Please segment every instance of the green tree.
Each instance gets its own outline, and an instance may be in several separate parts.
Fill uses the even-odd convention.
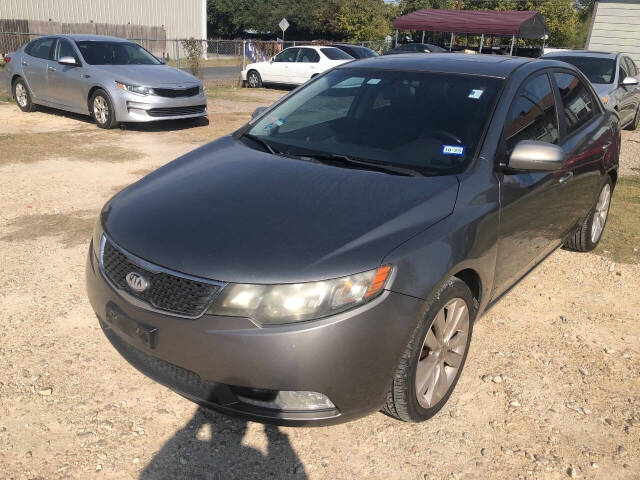
[[[318,23],[325,26],[324,33],[329,38],[339,38],[352,41],[375,40],[381,39],[390,33],[392,20],[396,12],[395,7],[386,5],[383,0],[327,0],[318,12]]]

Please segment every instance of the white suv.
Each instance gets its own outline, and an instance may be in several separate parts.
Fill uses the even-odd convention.
[[[295,85],[300,85],[316,75],[340,64],[354,60],[349,54],[337,48],[329,46],[302,46],[300,47],[292,47],[285,49],[268,61],[249,64],[241,73],[243,82],[251,88],[261,87],[263,83],[275,83]]]

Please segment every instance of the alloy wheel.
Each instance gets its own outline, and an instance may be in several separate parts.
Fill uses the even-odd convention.
[[[250,87],[254,88],[257,87],[258,83],[258,79],[256,74],[255,73],[251,73],[249,76],[249,83]]]
[[[467,346],[470,324],[468,306],[463,298],[453,298],[436,315],[432,324],[426,335],[418,361],[415,377],[415,390],[418,403],[424,408],[430,408],[436,405],[447,393],[450,389],[462,364]]]
[[[18,103],[21,107],[26,107],[28,103],[28,95],[26,89],[22,83],[18,82],[15,87],[15,97]]]
[[[100,124],[104,124],[107,122],[109,114],[109,108],[107,103],[105,99],[101,96],[96,96],[93,103],[93,107],[94,115],[96,119]]]
[[[608,214],[611,196],[611,187],[607,182],[602,189],[595,207],[591,230],[591,242],[595,244],[599,240],[604,228]]]

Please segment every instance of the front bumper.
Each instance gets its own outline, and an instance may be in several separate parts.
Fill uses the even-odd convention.
[[[126,301],[104,279],[99,269],[96,257],[91,247],[86,269],[87,290],[90,301],[107,337],[122,356],[143,373],[197,403],[207,407],[255,421],[285,425],[326,424],[340,423],[380,409],[386,399],[386,394],[400,357],[421,314],[423,305],[419,299],[388,291],[364,306],[321,320],[276,327],[258,328],[249,319],[206,315],[196,319],[186,319],[139,308]],[[240,402],[232,387],[293,391],[309,391],[325,394],[333,403],[336,409],[313,411],[285,411],[257,407]],[[126,317],[157,329],[154,349],[107,323],[107,305],[122,312]]]
[[[110,93],[113,101],[117,122],[146,122],[162,120],[172,120],[207,116],[207,97],[203,91],[195,96],[172,98],[155,95],[141,95],[123,91],[114,87]]]

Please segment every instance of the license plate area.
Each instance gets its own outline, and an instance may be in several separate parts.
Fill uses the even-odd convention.
[[[113,304],[109,303],[106,307],[106,321],[109,326],[139,343],[152,349],[157,345],[158,328],[131,319]]]

